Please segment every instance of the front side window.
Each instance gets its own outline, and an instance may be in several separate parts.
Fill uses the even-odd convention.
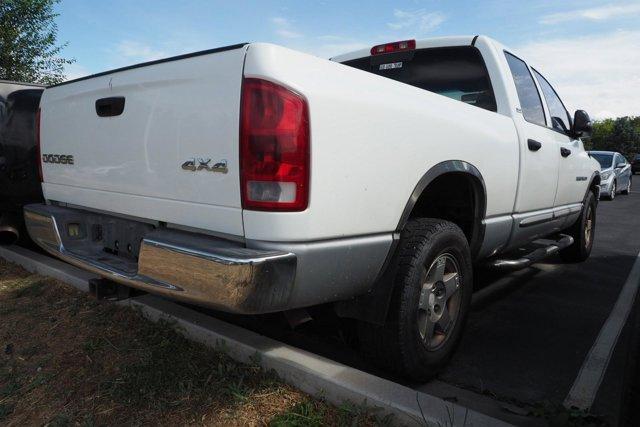
[[[541,75],[534,69],[533,71],[544,96],[551,118],[551,124],[553,129],[564,133],[568,133],[571,126],[571,123],[569,114],[561,100],[553,88],[543,76]]]
[[[513,77],[524,118],[529,122],[540,125],[546,126],[545,116],[540,97],[532,76],[525,62],[505,51],[505,55]]]
[[[491,111],[497,111],[496,102],[490,79],[481,54],[475,47],[467,46],[419,49],[414,51],[386,54],[366,57],[344,62],[345,65],[369,72],[398,81]]]

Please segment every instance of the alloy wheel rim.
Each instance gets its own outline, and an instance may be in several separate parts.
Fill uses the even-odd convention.
[[[443,253],[436,258],[426,270],[422,280],[421,291],[418,306],[417,324],[420,337],[429,351],[437,350],[449,339],[459,316],[461,298],[460,285],[460,270],[459,265],[455,258],[449,253]]]

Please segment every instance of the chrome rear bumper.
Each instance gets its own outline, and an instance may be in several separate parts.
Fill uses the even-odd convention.
[[[297,260],[294,254],[281,251],[249,249],[235,243],[212,237],[165,229],[153,229],[151,225],[141,240],[138,258],[125,258],[104,251],[104,245],[91,236],[92,219],[97,216],[89,212],[49,205],[36,204],[25,207],[25,221],[30,236],[38,245],[51,254],[72,264],[119,283],[171,298],[229,312],[247,314],[273,312],[288,309],[295,281]],[[78,225],[81,232],[69,233],[68,224]]]

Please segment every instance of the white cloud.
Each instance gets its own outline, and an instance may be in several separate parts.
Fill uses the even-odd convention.
[[[599,7],[581,10],[570,11],[562,13],[556,13],[543,16],[539,23],[551,25],[569,21],[580,20],[602,21],[617,17],[628,17],[640,14],[640,3],[628,4],[623,5],[611,4]]]
[[[294,30],[293,26],[291,21],[283,17],[275,17],[270,20],[276,28],[275,30],[276,34],[282,37],[287,38],[299,38],[303,36],[302,34]]]
[[[140,42],[128,40],[124,40],[119,42],[115,49],[116,53],[126,61],[122,62],[145,62],[163,58],[170,56],[167,52],[153,48],[146,44]]]
[[[429,12],[425,9],[421,9],[413,11],[409,11],[397,9],[394,12],[395,21],[387,24],[388,27],[393,30],[411,30],[420,33],[427,33],[435,29],[445,21],[445,16],[439,12]]]
[[[578,108],[587,110],[593,118],[601,118],[632,115],[640,115],[640,55],[636,54],[640,41],[640,30],[634,31],[618,31],[607,34],[601,34],[585,37],[549,40],[531,43],[520,47],[518,51],[547,77],[571,110]]]

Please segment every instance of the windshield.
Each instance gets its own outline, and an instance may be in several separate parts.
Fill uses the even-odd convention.
[[[600,163],[601,169],[604,169],[612,167],[613,156],[612,154],[594,153],[590,153],[593,158],[594,158]]]
[[[496,111],[496,103],[490,80],[482,56],[475,47],[467,46],[455,47],[435,48],[366,57],[346,62],[343,64],[405,83],[472,105],[492,111]]]

